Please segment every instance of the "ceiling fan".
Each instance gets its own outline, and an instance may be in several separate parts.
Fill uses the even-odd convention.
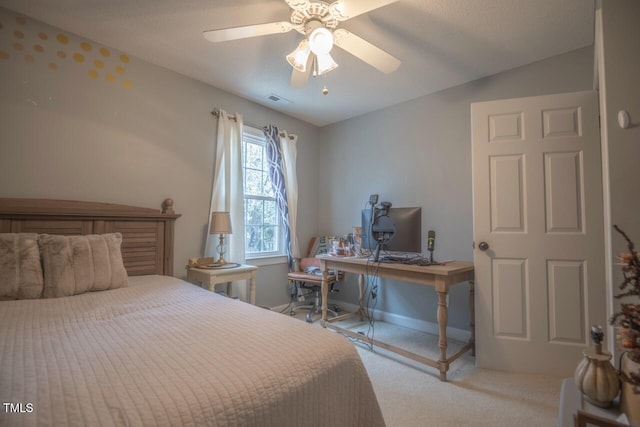
[[[329,54],[334,44],[384,73],[391,73],[399,67],[400,61],[393,56],[345,29],[337,28],[338,23],[387,5],[397,2],[399,0],[338,0],[331,3],[313,0],[285,0],[291,9],[290,23],[285,21],[205,31],[202,35],[211,42],[220,42],[286,32],[295,30],[305,36],[294,51],[285,57],[292,66],[293,70],[290,83],[292,87],[301,87],[305,85],[311,73],[315,76],[324,74],[339,66]]]

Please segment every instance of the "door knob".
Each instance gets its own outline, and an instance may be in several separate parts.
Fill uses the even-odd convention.
[[[482,251],[487,251],[485,250],[489,249],[489,244],[483,241],[484,242],[480,242],[478,248]]]

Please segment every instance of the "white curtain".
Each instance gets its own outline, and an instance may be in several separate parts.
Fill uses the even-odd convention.
[[[300,253],[297,235],[297,215],[298,193],[298,188],[296,168],[297,148],[298,135],[288,135],[285,131],[280,133],[280,138],[282,153],[283,172],[287,198],[287,202],[289,217],[290,237],[291,251],[294,259],[300,258]]]
[[[235,120],[230,119],[228,115],[224,110],[219,110],[216,144],[216,154],[214,170],[214,176],[209,216],[209,221],[212,211],[225,211],[231,214],[232,234],[225,236],[227,247],[225,258],[228,262],[245,263],[244,228],[244,202],[242,168],[242,149],[243,119],[240,114],[235,113]],[[207,234],[205,249],[205,256],[217,257],[216,248],[219,236]],[[234,284],[232,294],[246,301],[247,297],[246,286],[241,287]],[[207,233],[210,227],[209,222]]]

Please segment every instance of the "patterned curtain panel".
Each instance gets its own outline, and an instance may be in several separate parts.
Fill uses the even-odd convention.
[[[298,188],[296,167],[297,159],[297,146],[298,136],[294,134],[289,134],[285,131],[280,131],[280,140],[282,152],[283,168],[288,208],[291,252],[294,259],[299,259],[301,255],[298,242],[297,231]]]
[[[289,220],[289,215],[283,168],[282,151],[278,129],[276,126],[269,125],[263,130],[267,139],[267,151],[269,171],[270,176],[274,189],[279,210],[281,214],[284,226],[285,242],[287,251],[289,271],[293,271],[294,267],[294,259],[291,248],[291,232]]]

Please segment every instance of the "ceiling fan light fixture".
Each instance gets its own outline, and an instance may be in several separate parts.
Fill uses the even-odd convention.
[[[314,71],[314,75],[322,75],[327,73],[333,70],[339,66],[333,59],[329,53],[325,54],[316,56],[316,67]]]
[[[333,34],[326,27],[320,27],[315,29],[310,33],[309,38],[309,45],[312,52],[318,56],[328,54],[332,49],[334,42]]]
[[[238,26],[204,31],[204,37],[211,42],[221,42],[284,33],[294,30],[306,38],[299,44],[294,51],[285,56],[287,60],[293,68],[290,81],[290,87],[303,87],[307,82],[310,75],[324,75],[339,66],[329,54],[335,45],[383,73],[391,73],[399,67],[401,61],[388,53],[345,29],[337,27],[341,22],[397,2],[400,0],[284,0],[290,8],[290,21],[280,21],[261,24]]]
[[[305,72],[309,56],[311,52],[308,41],[305,39],[300,42],[300,43],[296,49],[288,55],[286,57],[287,60],[294,69],[300,72]]]

